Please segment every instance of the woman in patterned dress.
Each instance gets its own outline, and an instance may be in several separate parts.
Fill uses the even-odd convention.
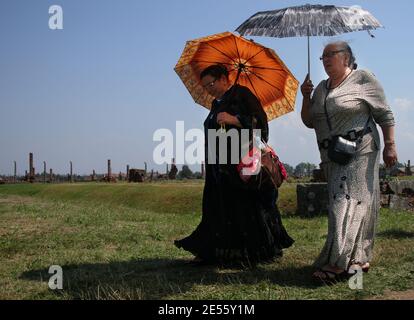
[[[379,179],[380,139],[376,124],[381,127],[385,144],[383,151],[383,160],[388,168],[397,162],[397,155],[394,138],[394,117],[386,100],[383,89],[373,74],[365,70],[356,70],[355,58],[348,44],[342,41],[329,44],[325,47],[321,58],[326,72],[329,78],[320,82],[312,95],[313,85],[308,75],[301,87],[303,98],[301,115],[304,125],[315,130],[321,158],[321,166],[328,180],[329,208],[328,233],[325,245],[314,264],[317,270],[312,276],[325,282],[347,278],[358,269],[368,271],[372,256],[376,223],[379,210]],[[331,136],[340,135],[354,141],[362,137],[357,146],[356,155],[351,162],[346,165],[337,164],[329,159],[327,150]],[[326,115],[331,121],[332,133],[330,131]]]

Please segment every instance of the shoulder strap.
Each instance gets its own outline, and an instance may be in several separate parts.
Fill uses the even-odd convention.
[[[327,92],[324,99],[324,110],[328,125],[329,130],[330,132],[331,137],[332,135],[332,127],[327,111],[327,98],[329,94],[330,90],[328,86],[328,81],[327,79],[325,83],[325,87],[327,91]]]
[[[328,82],[328,80],[326,80],[326,84],[325,87],[327,90],[327,92],[324,99],[324,110],[328,125],[330,133],[331,137],[332,135],[332,127],[327,111],[327,99],[330,90],[327,84]],[[372,116],[372,114],[370,113],[364,127],[363,132],[359,139],[358,140],[359,144],[361,142],[363,137],[367,132],[369,125],[370,120]]]
[[[358,142],[360,143],[362,140],[364,135],[367,133],[369,125],[370,120],[372,116],[372,114],[370,113],[367,120],[365,125],[363,131],[362,135],[359,137]]]

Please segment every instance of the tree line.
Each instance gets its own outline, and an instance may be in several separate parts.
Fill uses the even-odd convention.
[[[302,162],[294,167],[287,163],[283,163],[284,166],[289,176],[299,178],[312,177],[313,173],[313,170],[319,168],[315,164],[304,162]],[[177,179],[201,179],[202,175],[201,172],[192,172],[188,165],[183,165],[181,171],[179,171],[177,175]]]

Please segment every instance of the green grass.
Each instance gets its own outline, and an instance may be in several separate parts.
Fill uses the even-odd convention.
[[[364,290],[350,290],[346,282],[331,286],[321,286],[311,281],[312,264],[323,245],[327,230],[327,217],[302,218],[295,215],[296,205],[296,184],[284,184],[280,192],[279,202],[287,230],[296,241],[292,247],[286,250],[283,258],[273,263],[260,265],[255,269],[234,269],[211,267],[194,267],[185,263],[193,257],[188,253],[173,246],[173,240],[189,234],[199,224],[203,185],[201,181],[189,182],[171,182],[148,184],[76,184],[48,185],[36,184],[0,185],[0,257],[0,299],[353,299],[358,299],[382,294],[386,290],[404,290],[414,287],[414,213],[382,210],[374,255],[373,267],[364,278]],[[48,270],[50,265],[59,265],[63,267],[64,289],[55,291],[48,289]]]
[[[414,175],[412,176],[406,176],[394,177],[394,180],[414,180]]]

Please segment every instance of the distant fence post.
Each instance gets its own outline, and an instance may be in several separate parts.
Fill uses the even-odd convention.
[[[411,176],[412,174],[411,166],[411,162],[409,159],[408,162],[406,169],[406,172],[405,172],[407,176]]]
[[[18,182],[17,181],[17,164],[15,160],[14,162],[14,183]]]
[[[33,183],[34,181],[34,175],[33,158],[33,153],[29,153],[29,179],[28,179],[30,183]]]
[[[111,174],[112,176],[111,171],[111,161],[112,160],[108,159],[108,168],[107,177],[109,179],[107,179],[109,183],[111,180]]]
[[[46,184],[46,162],[45,161],[43,162],[44,166],[43,179],[44,184],[45,182]]]

